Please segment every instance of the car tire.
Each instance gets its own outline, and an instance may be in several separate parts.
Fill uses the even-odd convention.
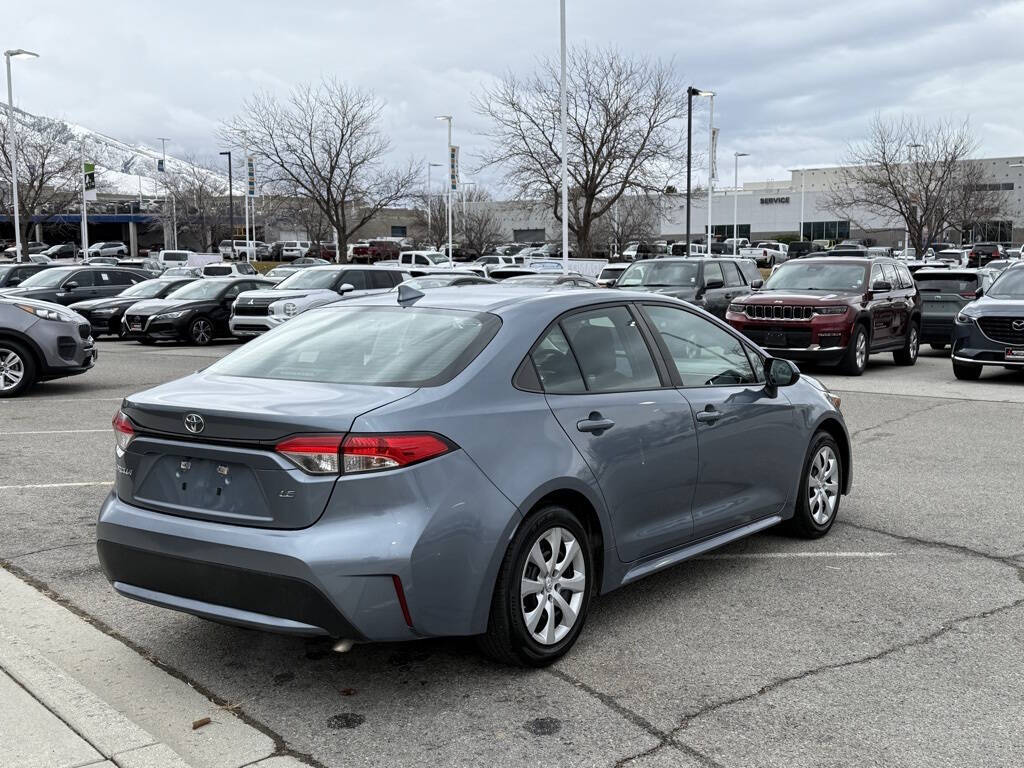
[[[844,467],[837,441],[828,432],[820,431],[814,435],[807,452],[801,477],[794,516],[785,524],[791,534],[804,538],[815,539],[827,534],[838,516],[842,495]]]
[[[948,345],[939,343],[930,343],[930,348],[936,351],[944,351]]]
[[[903,348],[893,353],[895,364],[902,366],[912,366],[916,363],[919,351],[920,344],[919,335],[919,327],[918,323],[912,322],[908,330]]]
[[[36,377],[36,362],[29,350],[17,342],[5,340],[0,340],[0,398],[13,398],[21,395],[35,383]]]
[[[540,509],[525,520],[510,543],[499,571],[492,599],[487,632],[478,640],[481,651],[502,664],[540,668],[549,665],[565,654],[575,642],[585,622],[596,576],[590,537],[586,529],[572,512],[562,506],[550,505]],[[537,592],[523,592],[523,585],[531,581],[538,586]],[[570,607],[576,614],[569,624],[563,607]],[[582,589],[570,589],[562,584],[577,586],[582,575]],[[558,548],[553,556],[552,543]]]
[[[205,346],[211,343],[214,337],[213,324],[207,317],[200,316],[190,322],[188,332],[188,340],[192,343],[198,346]]]
[[[956,378],[962,380],[978,380],[982,372],[982,366],[978,365],[953,361],[953,371]]]
[[[865,371],[870,354],[870,347],[867,330],[864,324],[858,323],[854,327],[847,349],[840,364],[840,369],[842,373],[853,376],[859,376]]]

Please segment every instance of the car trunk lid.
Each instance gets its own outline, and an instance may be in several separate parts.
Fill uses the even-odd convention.
[[[274,447],[288,436],[318,434],[344,435],[356,417],[413,393],[413,388],[328,385],[308,382],[233,377],[200,373],[129,398],[122,406],[137,432],[124,455],[117,458],[117,490],[119,497],[138,506],[161,513],[224,523],[270,528],[293,529],[309,526],[321,516],[334,490],[336,475],[307,475]]]

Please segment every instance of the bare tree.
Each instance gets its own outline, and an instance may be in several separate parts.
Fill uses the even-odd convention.
[[[664,209],[663,199],[661,195],[647,194],[623,195],[610,210],[594,223],[594,242],[608,243],[610,250],[617,248],[619,253],[630,241],[651,240],[658,232],[661,215]]]
[[[457,226],[457,230],[468,250],[479,255],[484,254],[490,246],[496,245],[505,239],[500,215],[496,204],[487,190],[474,186],[464,188],[457,199],[453,199],[453,218]]]
[[[7,110],[3,110],[0,120],[0,210],[13,219],[13,197],[11,193],[11,151],[16,152],[18,172],[20,235],[23,244],[28,241],[32,225],[31,216],[38,214],[53,214],[67,210],[70,203],[76,198],[80,185],[81,160],[76,137],[65,123],[15,110],[13,125],[9,118]]]
[[[193,156],[186,156],[183,163],[176,163],[170,166],[168,172],[161,177],[165,191],[159,217],[167,229],[172,229],[175,221],[180,245],[185,244],[202,251],[213,252],[221,239],[229,236],[229,213],[228,184],[222,176],[211,170],[214,162],[209,158],[201,160]]]
[[[853,221],[862,229],[870,231],[869,222],[857,221],[858,214],[866,214],[886,227],[899,226],[908,231],[910,243],[919,254],[951,228],[959,230],[967,223],[994,216],[1006,203],[997,193],[997,185],[985,184],[983,168],[969,159],[978,146],[967,123],[957,125],[947,121],[932,124],[906,117],[890,120],[877,116],[871,122],[868,139],[850,146],[828,194],[828,206],[836,214]]]
[[[593,222],[605,215],[623,194],[663,191],[682,158],[683,134],[678,123],[686,114],[685,87],[671,66],[625,55],[612,49],[594,50],[584,47],[569,51],[567,84],[568,118],[569,229],[575,235],[580,255],[590,254]],[[544,58],[534,73],[524,80],[510,73],[475,98],[475,110],[490,121],[491,148],[482,156],[482,167],[498,167],[504,172],[505,182],[524,198],[541,198],[561,222],[560,189],[561,140],[560,127],[559,64],[553,58]]]
[[[416,187],[422,164],[409,160],[405,165],[390,167],[384,163],[391,144],[380,128],[382,104],[370,93],[346,86],[335,79],[324,79],[319,84],[298,86],[284,102],[266,92],[248,99],[243,111],[221,128],[222,137],[230,144],[247,148],[259,166],[261,177],[271,184],[278,183],[287,193],[298,193],[316,206],[333,229],[337,230],[340,244],[339,260],[346,260],[347,241],[383,210],[408,197]]]
[[[447,245],[447,197],[445,193],[430,193],[423,190],[412,197],[416,205],[415,222],[417,239],[429,245],[432,249],[439,250]]]

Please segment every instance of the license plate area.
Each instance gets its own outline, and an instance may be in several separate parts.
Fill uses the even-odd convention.
[[[141,321],[132,321],[129,325],[130,330],[135,331],[142,331],[142,325]]]
[[[257,476],[251,467],[239,463],[178,455],[167,455],[160,458],[136,492],[139,500],[166,506],[180,510],[236,516],[242,518],[262,518],[268,516]]]
[[[786,346],[786,333],[779,331],[771,331],[766,334],[766,346],[780,348]]]
[[[1024,363],[1024,347],[1016,348],[1011,348],[1007,347],[1005,351],[1004,359],[1009,362],[1017,362]]]

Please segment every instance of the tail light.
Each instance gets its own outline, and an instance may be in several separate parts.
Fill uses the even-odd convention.
[[[133,426],[128,416],[119,410],[112,419],[112,424],[115,435],[115,444],[119,454],[123,454],[127,449],[135,434]]]
[[[971,291],[966,291],[960,292],[960,296],[966,299],[977,299],[977,293],[976,289]]]
[[[455,446],[444,438],[430,433],[412,433],[388,435],[323,435],[290,438],[278,444],[275,450],[309,474],[352,474],[399,468],[428,460],[454,450]]]

